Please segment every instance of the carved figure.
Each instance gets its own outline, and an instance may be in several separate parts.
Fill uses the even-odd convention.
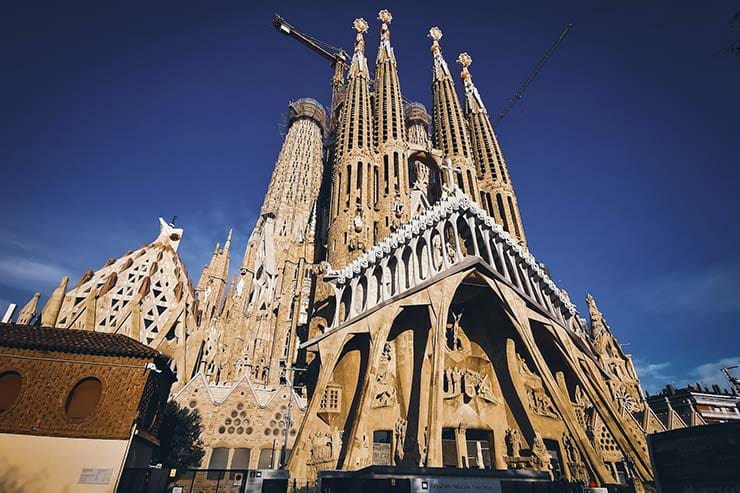
[[[453,322],[451,326],[447,331],[447,346],[449,350],[456,351],[462,351],[462,341],[459,336],[460,328],[460,321],[462,316],[462,312],[458,313],[452,313],[453,318]]]
[[[361,208],[357,207],[356,213],[353,219],[353,224],[354,230],[357,234],[358,233],[362,232],[363,228],[363,221],[362,212]]]
[[[506,438],[507,444],[509,448],[509,455],[512,457],[519,457],[521,449],[521,438],[517,429],[507,429],[506,434]]]
[[[330,450],[330,458],[334,459],[338,457],[340,451],[342,446],[343,433],[344,432],[335,427],[331,434],[326,434],[329,438]]]
[[[361,466],[369,464],[369,445],[367,436],[364,432],[359,440],[356,436],[354,439],[358,443],[357,447],[358,451],[356,454],[356,465]]]
[[[399,417],[396,422],[394,427],[395,449],[395,455],[397,464],[403,460],[404,454],[404,446],[406,434],[407,425],[407,421],[404,419]]]
[[[375,396],[371,407],[377,408],[391,406],[397,402],[396,397],[396,390],[394,386],[388,382],[388,370],[381,370],[376,376],[375,381],[376,387]]]
[[[402,214],[403,209],[403,205],[401,201],[400,194],[397,193],[394,199],[394,201],[392,207],[392,211],[397,218],[400,218]]]
[[[563,439],[563,443],[566,453],[569,462],[574,463],[579,463],[581,460],[580,452],[578,450],[572,438],[568,434],[564,434]]]
[[[522,375],[534,375],[534,373],[529,369],[527,364],[523,357],[518,353],[516,353],[519,369],[519,373]]]
[[[454,263],[454,262],[456,258],[456,253],[454,245],[449,241],[447,241],[447,251],[448,259],[450,263]]]
[[[535,432],[532,443],[532,454],[539,459],[539,465],[541,469],[549,469],[551,462],[549,454],[545,446],[542,438],[539,432]]]
[[[537,388],[529,387],[527,392],[530,409],[536,414],[547,417],[553,418],[557,418],[559,417],[550,397],[546,394],[542,388]]]
[[[420,455],[419,463],[419,467],[425,466],[428,449],[428,427],[425,427],[422,435],[422,439],[419,444],[419,457]]]

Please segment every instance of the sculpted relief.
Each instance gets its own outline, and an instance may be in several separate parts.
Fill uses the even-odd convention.
[[[483,375],[470,369],[461,369],[453,367],[444,369],[444,382],[443,393],[444,399],[452,399],[462,394],[464,402],[466,403],[476,398],[479,398],[491,404],[500,404],[501,402],[499,398],[493,394],[489,380],[487,375]]]
[[[541,377],[531,371],[523,357],[518,352],[517,355],[518,370],[526,389],[527,404],[530,410],[535,414],[549,418],[558,419],[559,416],[551,399],[547,394],[544,389]]]
[[[392,344],[386,342],[383,348],[378,366],[373,378],[372,394],[373,399],[370,405],[374,408],[391,407],[398,403],[397,394],[395,372],[394,352]]]
[[[322,432],[318,431],[313,434],[310,439],[310,445],[311,447],[309,465],[316,467],[318,469],[323,469],[332,468],[337,462],[342,444],[342,438],[343,432],[335,428],[330,432]]]

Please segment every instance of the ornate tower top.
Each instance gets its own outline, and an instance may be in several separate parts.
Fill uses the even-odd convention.
[[[350,72],[349,77],[353,77],[359,75],[369,77],[367,62],[364,52],[364,48],[365,44],[364,35],[367,31],[369,27],[367,22],[362,18],[356,18],[353,23],[353,27],[357,33],[355,40],[354,52],[350,67]]]
[[[450,72],[445,60],[442,56],[442,51],[439,42],[443,35],[441,29],[435,26],[430,29],[428,36],[433,41],[431,49],[434,59],[434,80],[440,80],[444,78],[451,78]]]
[[[463,81],[465,87],[466,101],[469,110],[474,113],[481,112],[488,113],[479,94],[477,89],[473,83],[472,79],[472,75],[467,68],[472,64],[472,57],[467,52],[463,52],[458,57],[457,61],[462,67],[462,71],[460,75]]]
[[[382,22],[380,34],[380,47],[378,52],[377,63],[379,63],[386,59],[390,59],[395,63],[395,59],[390,42],[390,30],[388,25],[392,22],[392,14],[388,10],[384,9],[378,13],[378,19]]]

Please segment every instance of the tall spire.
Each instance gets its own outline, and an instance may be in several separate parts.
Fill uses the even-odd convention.
[[[375,115],[378,158],[373,165],[372,175],[367,176],[373,210],[372,225],[369,243],[374,244],[391,233],[396,228],[409,219],[410,197],[407,160],[407,148],[404,122],[403,103],[395,56],[390,41],[390,24],[392,20],[391,12],[382,9],[377,16],[381,22],[380,39],[375,76]],[[390,215],[391,221],[383,220]]]
[[[68,284],[69,278],[65,275],[61,280],[59,285],[53,292],[42,311],[41,318],[41,324],[45,327],[54,327],[57,323],[58,316],[60,312]]]
[[[16,322],[17,324],[26,325],[31,323],[36,316],[40,295],[40,293],[36,292],[31,299],[21,310],[17,318]]]
[[[198,297],[199,308],[206,317],[218,316],[221,305],[221,301],[226,289],[227,279],[230,260],[230,256],[229,252],[231,243],[232,232],[230,228],[223,250],[218,243],[210,261],[203,270],[195,291]]]
[[[377,58],[376,63],[381,63],[386,60],[391,60],[395,63],[396,62],[394,53],[390,41],[390,34],[391,34],[389,26],[392,20],[392,15],[388,10],[384,9],[378,13],[378,18],[381,22],[380,41],[380,45]]]
[[[366,57],[364,51],[365,44],[364,35],[367,31],[369,27],[366,21],[362,18],[356,18],[353,24],[354,29],[357,32],[355,40],[353,57],[352,57],[349,74],[349,79],[358,76],[364,76],[365,78],[369,78],[369,74]]]
[[[433,54],[433,80],[435,81],[452,78],[447,64],[442,55],[442,51],[439,42],[442,38],[443,34],[440,28],[435,26],[430,29],[428,35],[431,40],[432,38],[432,45],[431,50]]]
[[[436,147],[443,151],[450,160],[453,168],[457,173],[456,184],[471,200],[478,202],[480,198],[478,188],[476,171],[472,159],[467,126],[448,66],[442,55],[442,50],[439,42],[442,37],[442,31],[437,27],[432,27],[429,32],[429,36],[432,40],[433,68],[433,112],[434,139]],[[448,187],[452,187],[453,183],[447,183]]]
[[[339,126],[339,131],[332,169],[332,183],[328,237],[328,261],[333,265],[342,265],[360,254],[369,247],[371,226],[369,217],[374,209],[374,204],[369,183],[371,163],[376,160],[373,138],[373,112],[371,104],[369,84],[369,73],[364,51],[365,42],[364,35],[368,29],[368,24],[363,18],[355,19],[353,26],[356,32],[355,49],[349,71],[346,93]]]
[[[223,250],[228,257],[232,240],[233,228],[230,228],[228,232],[227,238]]]
[[[477,164],[481,206],[508,232],[518,240],[520,244],[526,247],[526,239],[517,200],[507,167],[486,108],[472,78],[469,68],[472,63],[472,58],[468,53],[462,52],[457,60],[462,67],[461,77],[464,84],[468,125],[471,143],[472,156]]]

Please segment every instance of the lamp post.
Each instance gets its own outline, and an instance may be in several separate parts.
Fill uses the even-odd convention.
[[[285,370],[285,379],[288,386],[289,393],[288,394],[288,399],[287,412],[285,418],[284,441],[280,458],[280,469],[284,469],[287,461],[287,453],[288,437],[292,421],[291,409],[292,405],[293,381],[288,377],[288,371],[299,372],[307,371],[305,368],[286,367]]]

